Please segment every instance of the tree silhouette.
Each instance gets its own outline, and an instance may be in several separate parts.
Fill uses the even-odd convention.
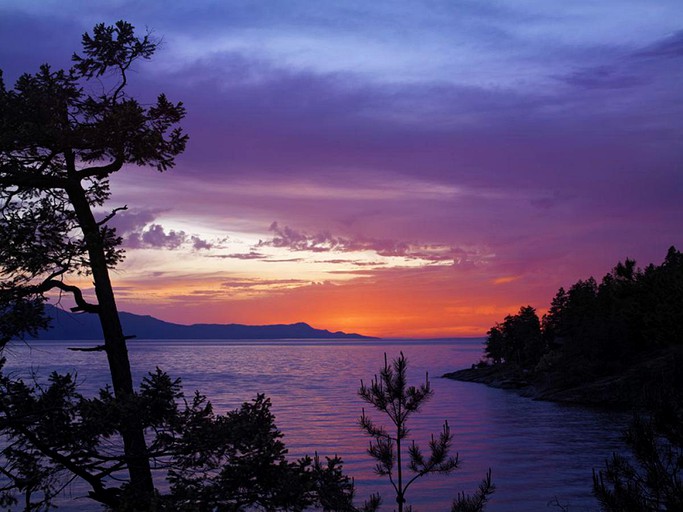
[[[427,375],[424,383],[417,386],[409,386],[407,382],[407,358],[402,354],[389,365],[385,354],[384,366],[368,386],[362,381],[358,392],[360,397],[391,420],[391,425],[388,429],[377,424],[363,411],[359,421],[361,428],[372,438],[367,452],[376,460],[375,471],[379,476],[387,476],[395,492],[399,512],[403,512],[406,502],[406,492],[417,479],[430,474],[448,474],[459,467],[458,456],[448,456],[454,438],[446,421],[438,437],[432,437],[429,443],[429,455],[425,456],[419,446],[413,440],[408,447],[407,472],[404,466],[404,451],[409,430],[407,425],[409,417],[420,411],[421,407],[432,397],[433,392]],[[489,470],[488,474],[475,497],[470,497],[460,494],[453,504],[453,512],[480,511],[493,491]]]
[[[53,71],[46,63],[35,75],[23,74],[11,90],[0,79],[0,265],[3,281],[0,291],[0,320],[11,319],[11,330],[3,329],[3,340],[32,331],[32,325],[44,325],[41,309],[46,293],[55,289],[72,295],[77,305],[73,310],[98,314],[101,323],[113,389],[118,400],[127,401],[134,393],[126,344],[108,271],[121,260],[120,240],[107,224],[117,209],[98,221],[92,209],[102,206],[109,197],[109,177],[127,164],[154,167],[161,172],[173,167],[175,157],[184,150],[187,138],[176,125],[186,114],[181,103],[170,103],[162,93],[153,105],[146,107],[127,95],[128,74],[136,60],[150,58],[158,45],[148,36],[138,37],[129,23],[120,20],[114,26],[96,25],[92,35],[84,33],[82,55],[74,54],[71,69]],[[154,491],[142,427],[132,418],[121,429],[132,493],[145,503]],[[88,302],[79,288],[67,282],[68,277],[90,275],[95,287],[96,302]],[[31,313],[21,320],[23,311]]]
[[[683,471],[683,411],[678,397],[677,403],[671,403],[655,412],[650,418],[642,415],[637,416],[626,433],[626,440],[632,451],[633,457],[614,454],[610,460],[606,461],[604,469],[593,473],[593,491],[604,512],[654,512],[683,510],[683,483],[680,476]]]
[[[537,364],[544,352],[544,342],[541,331],[541,326],[535,309],[530,306],[521,307],[517,315],[507,315],[502,323],[497,324],[487,332],[487,339],[485,343],[485,354],[495,365],[502,362],[511,363],[523,368],[529,368]]]
[[[4,360],[0,360],[0,508],[18,506],[20,493],[25,512],[51,509],[55,496],[75,479],[89,485],[89,497],[114,511],[195,511],[252,509],[299,510],[312,506],[331,511],[357,511],[352,503],[354,484],[343,472],[340,458],[305,457],[290,463],[267,398],[261,395],[237,410],[219,416],[201,393],[186,399],[179,382],[159,370],[148,375],[135,390],[124,336],[108,271],[123,259],[119,236],[106,224],[125,206],[97,216],[110,196],[108,179],[125,165],[150,166],[162,172],[172,167],[188,140],[177,125],[186,114],[181,103],[170,103],[163,94],[149,107],[126,95],[129,74],[135,61],[151,58],[158,45],[148,35],[137,37],[131,24],[121,21],[112,26],[98,25],[83,37],[83,53],[74,55],[71,69],[54,71],[46,64],[34,75],[23,74],[9,90],[0,78],[0,350],[13,338],[34,335],[48,324],[43,305],[51,292],[71,294],[76,305],[72,310],[99,315],[105,343],[94,350],[106,352],[112,383],[92,399],[79,394],[76,376],[52,373],[46,382],[18,380],[1,372]],[[96,300],[88,299],[73,280],[87,275],[94,284]],[[156,489],[154,477],[168,480],[168,491],[163,495]],[[359,510],[372,510],[376,501]]]
[[[273,511],[296,510],[315,507],[330,511],[356,511],[353,505],[354,488],[351,479],[343,474],[340,458],[305,457],[289,463],[285,457],[287,451],[270,409],[270,402],[263,394],[224,414],[216,414],[206,397],[196,392],[191,398],[184,395],[180,382],[157,369],[146,377],[132,400],[123,403],[105,387],[92,399],[78,393],[75,376],[52,373],[45,384],[29,383],[0,374],[0,427],[4,445],[0,459],[0,508],[19,505],[17,494],[23,494],[23,511],[43,511],[51,508],[54,498],[74,479],[85,481],[91,489],[90,496],[112,510],[149,511],[161,512],[264,509]],[[117,487],[108,484],[119,480],[117,474],[127,466],[127,456],[116,448],[115,438],[133,414],[148,435],[147,455],[155,473],[166,478],[169,484],[167,493],[155,492],[147,502],[140,502],[139,496],[128,492],[129,482]]]

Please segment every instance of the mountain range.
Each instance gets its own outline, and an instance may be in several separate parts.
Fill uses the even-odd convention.
[[[310,339],[371,339],[371,337],[353,333],[335,332],[314,328],[305,323],[265,325],[257,326],[237,324],[201,324],[185,325],[166,322],[150,316],[121,312],[120,316],[125,336],[133,336],[139,339],[164,339],[168,340],[187,339]],[[46,305],[46,313],[51,318],[50,327],[46,330],[40,332],[36,339],[45,340],[102,340],[103,336],[98,317],[93,314],[73,314],[51,305]]]

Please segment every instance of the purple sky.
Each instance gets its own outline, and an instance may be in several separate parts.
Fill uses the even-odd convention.
[[[683,246],[683,10],[679,0],[549,2],[545,0],[392,2],[228,1],[161,2],[4,0],[0,5],[0,65],[9,86],[21,72],[34,72],[41,62],[68,67],[71,53],[79,48],[81,34],[97,23],[124,19],[164,39],[154,60],[137,65],[130,92],[144,100],[162,92],[185,103],[189,113],[183,124],[191,139],[176,168],[163,176],[149,170],[129,169],[113,178],[113,205],[130,205],[115,221],[126,242],[128,260],[115,275],[122,309],[187,323],[198,321],[258,323],[306,321],[322,327],[375,334],[423,336],[477,334],[526,303],[544,310],[558,287],[592,275],[600,278],[618,261],[630,256],[641,264],[660,263],[670,245]]]

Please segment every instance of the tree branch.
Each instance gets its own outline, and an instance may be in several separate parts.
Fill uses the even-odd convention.
[[[19,173],[12,171],[2,170],[3,175],[0,178],[0,186],[12,186],[30,188],[35,188],[40,190],[63,189],[67,187],[67,179],[54,176],[48,176],[25,172]]]
[[[41,285],[36,287],[38,291],[43,292],[56,288],[65,292],[71,293],[78,307],[70,308],[72,312],[82,311],[90,313],[98,313],[100,309],[99,305],[91,304],[85,301],[82,291],[76,286],[67,284],[61,281],[53,279],[44,281]]]
[[[60,464],[75,475],[81,478],[90,484],[93,489],[92,493],[92,497],[98,501],[109,506],[117,505],[117,503],[111,499],[111,491],[104,486],[102,480],[94,475],[85,470],[78,464],[59,452],[43,444],[38,437],[29,429],[23,426],[19,423],[13,423],[12,427],[22,434],[33,446],[52,460]]]
[[[113,173],[121,169],[123,165],[123,159],[117,157],[116,159],[108,164],[101,166],[96,166],[83,169],[77,172],[77,176],[82,179],[94,177],[97,178],[104,178]]]
[[[110,220],[120,211],[125,211],[129,208],[125,204],[124,206],[113,209],[112,212],[103,219],[96,224],[99,226],[105,224]]]

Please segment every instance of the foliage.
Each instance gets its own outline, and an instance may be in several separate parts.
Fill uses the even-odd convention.
[[[223,415],[216,414],[207,398],[196,392],[191,399],[185,397],[180,382],[157,369],[143,380],[138,393],[125,402],[118,399],[106,387],[94,398],[86,398],[78,392],[74,375],[52,373],[45,384],[29,383],[0,374],[0,426],[5,442],[0,459],[0,472],[8,482],[0,486],[0,506],[18,505],[20,496],[25,511],[47,510],[64,487],[74,480],[85,481],[91,488],[90,497],[115,510],[143,510],[126,482],[120,483],[120,471],[126,467],[126,457],[115,440],[133,415],[138,418],[150,440],[148,452],[156,478],[166,477],[170,491],[164,495],[157,493],[150,510],[164,511],[239,510],[252,509],[275,510],[300,510],[313,506],[326,510],[353,511],[353,483],[343,472],[340,458],[305,457],[288,463],[281,433],[276,427],[269,400],[262,395]]]
[[[607,461],[604,469],[593,473],[593,490],[604,512],[658,512],[683,510],[683,485],[681,481],[681,474],[683,470],[683,416],[681,409],[669,406],[648,419],[638,415],[626,435],[626,440],[633,452],[634,460],[622,455],[615,454]]]
[[[9,90],[0,75],[0,349],[12,339],[33,334],[47,325],[43,305],[49,292],[70,293],[76,305],[72,310],[98,314],[103,331],[104,343],[112,384],[92,399],[79,394],[74,376],[52,373],[46,382],[29,383],[0,374],[0,506],[23,506],[25,511],[48,510],[57,494],[74,479],[87,483],[92,499],[114,510],[238,510],[251,507],[273,510],[299,510],[312,504],[327,510],[352,510],[353,483],[343,473],[340,459],[306,458],[289,463],[267,399],[262,396],[225,415],[215,415],[209,402],[200,394],[186,400],[179,383],[160,371],[149,375],[136,392],[109,273],[123,258],[119,236],[107,224],[124,206],[102,213],[110,194],[109,178],[126,165],[147,166],[163,172],[173,167],[188,140],[178,125],[186,113],[182,103],[172,103],[161,93],[153,103],[143,103],[127,95],[128,77],[136,61],[150,59],[158,45],[149,35],[137,36],[132,25],[121,20],[112,26],[99,24],[82,38],[83,53],[74,55],[70,70],[54,70],[46,63],[34,74],[23,74]],[[86,297],[72,280],[87,275],[94,285],[95,298]],[[154,487],[160,473],[167,477],[170,492],[162,496]]]
[[[98,220],[94,212],[103,208],[110,195],[109,177],[127,164],[154,167],[161,172],[174,166],[175,159],[185,148],[187,137],[177,125],[186,113],[181,103],[172,103],[162,93],[152,104],[144,105],[127,94],[128,75],[137,60],[150,58],[158,44],[147,35],[139,38],[129,23],[120,20],[114,26],[96,25],[92,34],[84,34],[82,55],[74,54],[72,67],[67,70],[54,70],[47,64],[41,66],[37,73],[20,75],[13,88],[7,89],[0,73],[0,326],[0,347],[13,338],[33,334],[47,323],[43,308],[47,294],[54,290],[71,295],[76,304],[72,310],[98,314],[104,335],[104,350],[107,356],[114,395],[123,403],[134,399],[134,391],[128,354],[108,271],[121,261],[120,239],[106,223],[122,208],[115,208]],[[119,430],[131,489],[141,503],[149,503],[154,491],[143,426],[137,416],[130,416]],[[96,300],[86,298],[72,280],[86,274],[94,284]],[[33,448],[59,458],[59,453],[33,443]],[[95,489],[95,493],[105,504],[110,499]],[[12,392],[21,393],[24,388],[16,387]]]
[[[9,314],[19,298],[37,305],[48,290],[55,289],[74,294],[82,310],[96,311],[95,307],[86,305],[80,292],[64,284],[64,277],[69,274],[91,274],[99,256],[109,269],[121,261],[122,253],[117,247],[120,241],[106,223],[110,216],[96,223],[92,217],[92,207],[102,207],[110,195],[108,178],[126,164],[152,166],[162,171],[173,166],[175,157],[184,150],[187,138],[176,125],[185,115],[182,103],[172,104],[161,94],[154,105],[146,107],[126,95],[127,75],[137,58],[149,59],[157,45],[147,36],[141,39],[135,36],[133,25],[120,21],[113,26],[96,25],[93,36],[86,33],[83,37],[83,56],[73,54],[74,66],[68,70],[53,70],[45,63],[35,75],[23,74],[12,89],[6,89],[0,73],[0,202],[0,269],[3,279],[0,296],[3,313]],[[19,327],[16,334],[26,330]]]
[[[459,493],[452,506],[451,512],[480,512],[484,509],[485,505],[488,501],[489,496],[494,492],[495,488],[491,478],[491,469],[489,469],[485,477],[481,482],[475,494],[471,496],[466,495],[464,492]]]
[[[498,324],[489,330],[485,350],[486,357],[490,359],[495,363],[500,363],[501,361],[512,362],[522,367],[532,366],[536,364],[543,352],[544,348],[539,319],[534,308],[528,306],[520,308],[519,314],[506,316],[502,324]]]
[[[671,246],[661,266],[650,264],[644,269],[637,268],[635,261],[628,259],[617,264],[599,283],[593,278],[578,281],[567,289],[560,288],[553,299],[549,308],[539,324],[532,307],[522,307],[517,315],[508,316],[489,330],[485,346],[486,357],[494,364],[510,363],[529,370],[560,372],[565,381],[580,381],[615,372],[627,366],[641,354],[683,343],[683,255]]]
[[[438,437],[432,437],[429,443],[429,455],[425,456],[420,447],[413,441],[408,447],[407,476],[404,466],[403,453],[409,432],[407,424],[409,418],[419,410],[434,394],[427,377],[425,383],[418,386],[409,386],[407,382],[407,358],[402,354],[389,365],[385,354],[384,366],[368,386],[362,382],[358,393],[360,397],[391,420],[391,425],[389,429],[377,424],[366,414],[364,409],[359,421],[361,427],[371,438],[368,452],[376,461],[375,472],[381,476],[387,476],[395,492],[399,512],[404,510],[407,490],[417,479],[430,474],[448,474],[459,467],[458,456],[449,456],[453,438],[448,423],[444,422],[443,428]],[[482,511],[488,495],[494,491],[489,472],[475,497],[458,496],[453,505],[453,512]]]

